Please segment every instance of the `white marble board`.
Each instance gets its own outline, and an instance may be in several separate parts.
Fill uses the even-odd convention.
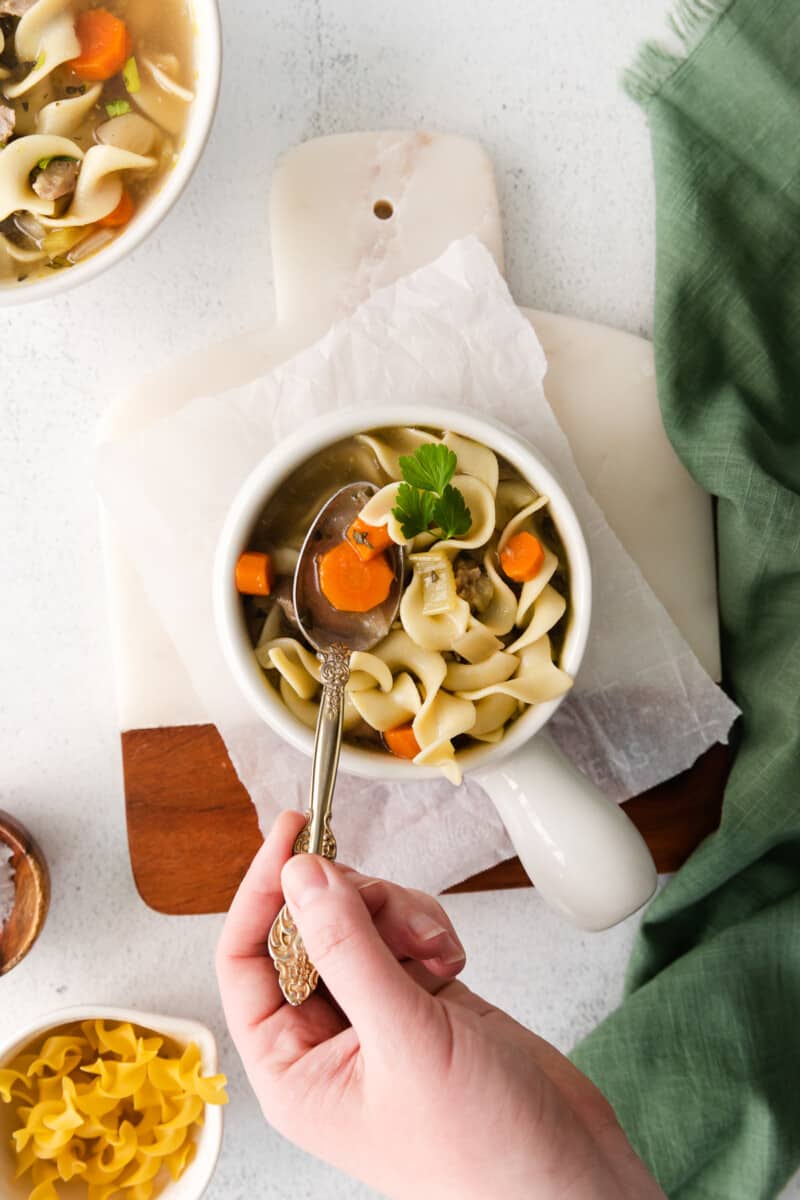
[[[276,306],[275,322],[169,366],[111,404],[101,430],[102,438],[117,439],[181,406],[196,395],[221,391],[255,377],[310,344],[375,290],[435,258],[455,238],[476,234],[503,266],[502,224],[490,155],[473,140],[421,131],[346,134],[315,139],[283,155],[273,174],[270,218]],[[666,438],[658,409],[651,343],[633,335],[574,318],[524,310],[542,340],[549,362],[547,393],[570,441],[581,471],[608,519],[708,671],[720,677],[711,504],[678,461]],[[177,654],[146,597],[111,523],[105,524],[105,546],[122,731],[200,723],[207,720]]]

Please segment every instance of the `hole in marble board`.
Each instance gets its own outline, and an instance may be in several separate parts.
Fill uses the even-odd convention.
[[[392,203],[384,198],[375,202],[373,209],[374,215],[381,220],[388,220],[394,215],[394,209]]]

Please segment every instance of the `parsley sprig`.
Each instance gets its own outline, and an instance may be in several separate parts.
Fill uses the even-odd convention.
[[[410,539],[423,532],[435,531],[444,539],[466,535],[472,525],[472,516],[462,493],[450,483],[457,466],[457,455],[442,443],[427,443],[420,446],[412,456],[400,456],[399,463],[403,476],[393,513],[400,524],[404,537]]]

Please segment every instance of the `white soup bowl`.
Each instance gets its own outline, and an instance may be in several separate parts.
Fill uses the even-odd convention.
[[[550,905],[584,929],[605,929],[634,912],[652,895],[657,880],[652,858],[641,836],[620,807],[606,798],[561,755],[542,729],[562,702],[562,698],[529,707],[510,727],[500,743],[476,745],[458,753],[459,765],[482,785],[494,801],[524,867]],[[387,404],[369,408],[343,409],[314,420],[276,445],[247,477],[232,504],[219,541],[213,580],[215,619],[223,651],[237,684],[253,708],[281,737],[310,757],[313,753],[314,733],[293,715],[266,680],[254,654],[234,580],[235,567],[265,506],[297,468],[323,448],[355,434],[381,429],[410,426],[450,431],[482,444],[507,460],[539,493],[544,494],[567,555],[570,586],[566,632],[560,665],[571,677],[577,675],[589,634],[591,614],[591,573],[587,547],[573,507],[556,478],[535,449],[507,427],[474,414],[425,405]],[[411,782],[440,777],[436,767],[422,767],[382,752],[354,747],[343,743],[339,769],[361,777]]]

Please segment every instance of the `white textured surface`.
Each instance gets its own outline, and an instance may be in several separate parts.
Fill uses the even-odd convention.
[[[265,222],[268,183],[275,154],[307,136],[347,129],[423,125],[478,136],[494,156],[504,209],[509,279],[520,303],[566,311],[648,333],[652,306],[652,186],[648,137],[641,113],[619,92],[615,79],[643,34],[661,26],[668,0],[578,0],[556,5],[547,0],[440,0],[436,4],[376,5],[370,0],[222,0],[227,53],[221,110],[206,157],[188,192],[160,231],[128,261],[83,291],[0,317],[0,542],[2,549],[0,700],[0,805],[29,824],[42,843],[53,873],[53,907],[42,938],[27,960],[0,982],[0,1039],[35,1012],[90,1001],[135,1005],[204,1019],[222,1034],[211,960],[220,918],[164,918],[146,910],[134,892],[127,859],[117,733],[91,470],[93,430],[109,394],[132,385],[144,367],[247,328],[270,303],[268,232]],[[468,982],[564,1048],[593,1026],[617,1001],[632,927],[593,937],[568,930],[528,892],[450,898],[447,903],[471,953]],[[208,1200],[337,1200],[367,1193],[297,1152],[264,1128],[225,1038],[221,1056],[233,1082],[223,1158]]]

